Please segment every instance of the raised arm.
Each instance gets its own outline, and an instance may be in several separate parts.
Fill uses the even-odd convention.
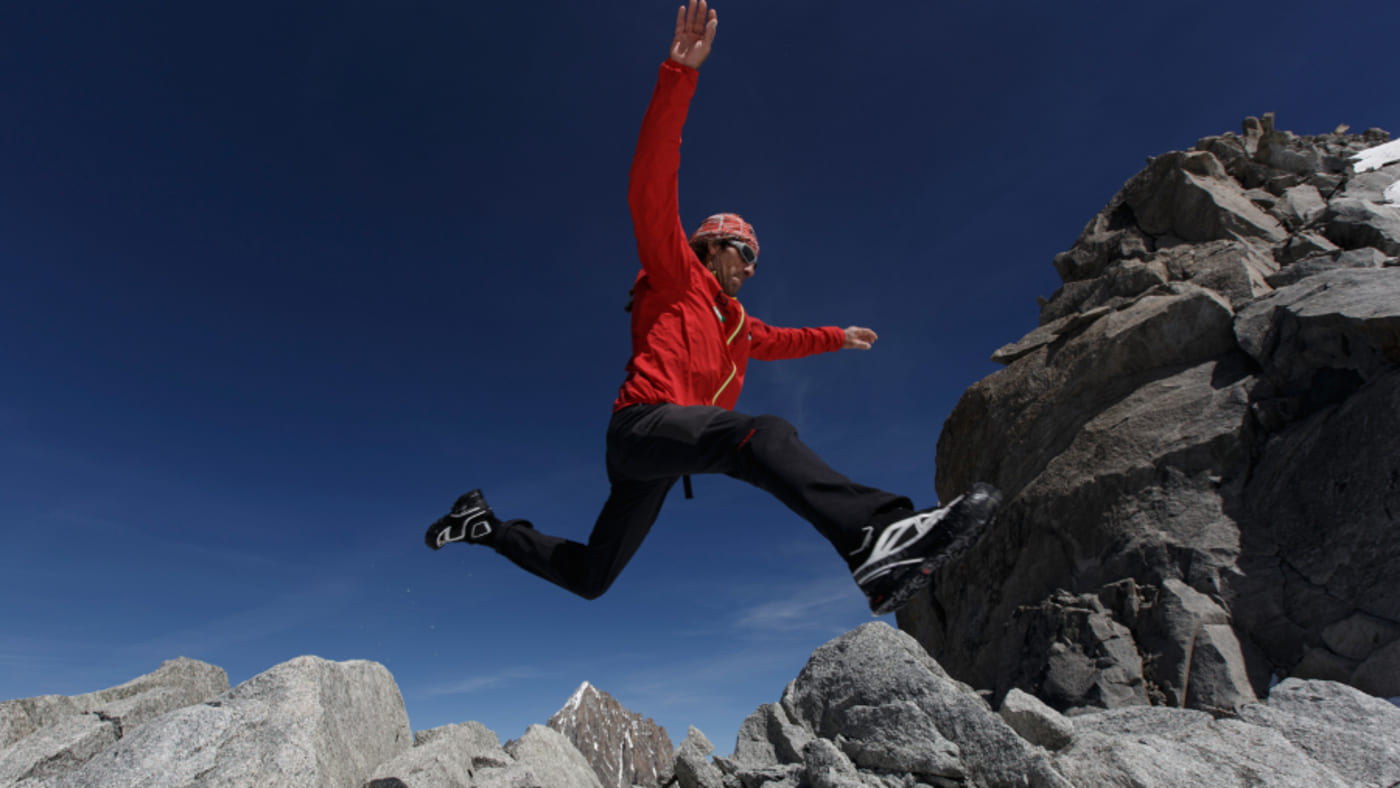
[[[685,286],[688,266],[694,257],[679,217],[678,179],[681,134],[698,78],[696,67],[708,57],[717,27],[717,16],[704,0],[691,0],[689,6],[680,8],[669,58],[661,66],[656,87],[644,118],[629,177],[629,203],[640,262],[652,286],[662,290]]]

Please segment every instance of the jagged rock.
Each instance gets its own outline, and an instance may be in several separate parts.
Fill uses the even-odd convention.
[[[1259,726],[1274,729],[1300,750],[1341,777],[1341,784],[1390,786],[1400,782],[1400,709],[1389,703],[1338,683],[1287,679],[1271,690],[1267,704],[1250,705],[1240,711],[1240,720]],[[1298,776],[1293,776],[1291,784],[1304,784]]]
[[[112,688],[77,696],[44,696],[0,703],[0,726],[11,740],[0,746],[0,782],[54,777],[75,769],[146,722],[174,709],[212,699],[228,689],[227,675],[221,668],[183,657],[166,662],[154,672]]]
[[[549,719],[547,725],[562,734],[584,755],[603,784],[612,788],[627,788],[634,785],[650,788],[659,788],[663,776],[673,772],[672,744],[666,731],[651,719],[627,710],[612,696],[585,681],[559,711]]]
[[[1199,242],[1235,238],[1257,238],[1271,243],[1284,241],[1288,233],[1279,222],[1253,204],[1245,195],[1239,183],[1231,178],[1214,155],[1203,151],[1167,154],[1155,158],[1143,172],[1128,181],[1123,190],[1125,204],[1131,209],[1140,229],[1151,237],[1170,235],[1188,242]]]
[[[531,725],[521,738],[507,743],[504,749],[516,762],[504,770],[485,770],[476,778],[473,788],[535,788],[541,786],[557,786],[561,788],[601,788],[601,784],[588,761],[561,733],[542,725]]]
[[[1185,244],[1165,249],[1157,254],[1154,260],[1164,268],[1171,280],[1186,281],[1225,296],[1235,310],[1273,290],[1267,282],[1267,277],[1278,270],[1278,265],[1270,255],[1253,245],[1234,240],[1208,242],[1196,245]]]
[[[1357,385],[1400,362],[1400,269],[1350,269],[1327,271],[1269,295],[1243,309],[1234,324],[1239,346],[1252,356],[1272,382],[1285,391],[1305,391],[1314,388],[1316,376],[1323,371],[1351,373]]]
[[[701,731],[691,725],[687,736],[674,755],[675,776],[681,788],[724,788],[723,775],[717,766],[709,761],[708,756],[715,748]]]
[[[1105,306],[1080,312],[1074,312],[1042,325],[1017,342],[1006,345],[996,351],[991,357],[992,361],[1006,365],[1038,349],[1072,336],[1113,310],[1112,308]]]
[[[1285,189],[1281,200],[1275,203],[1274,208],[1270,213],[1291,231],[1310,224],[1325,214],[1327,204],[1316,186],[1311,184],[1301,184]]]
[[[1054,264],[1065,283],[1097,277],[1110,263],[1123,259],[1144,257],[1155,248],[1154,241],[1136,225],[1132,212],[1119,196],[1088,223],[1071,249],[1055,257]]]
[[[1265,446],[1241,502],[1247,525],[1240,563],[1241,573],[1231,581],[1234,617],[1279,667],[1295,675],[1353,680],[1363,661],[1390,644],[1383,640],[1346,642],[1347,656],[1333,654],[1321,633],[1361,613],[1389,626],[1400,626],[1400,589],[1394,582],[1395,568],[1400,565],[1400,540],[1395,539],[1400,511],[1400,456],[1393,437],[1400,434],[1400,369],[1392,365],[1366,373],[1379,375],[1363,385],[1350,378],[1340,388],[1347,395],[1317,395],[1322,402],[1341,400],[1339,404],[1318,404],[1311,416],[1275,434]],[[1393,678],[1376,688],[1386,694],[1400,694],[1400,679]],[[1306,648],[1315,652],[1305,664]]]
[[[1091,313],[1103,308],[1119,309],[1129,304],[1136,298],[1167,282],[1170,277],[1165,266],[1155,260],[1147,261],[1133,259],[1118,261],[1109,265],[1101,275],[1093,279],[1066,283],[1042,306],[1040,319],[1042,324],[1053,323],[1067,317],[1083,317],[1083,313]]]
[[[205,785],[275,784],[317,786],[362,785],[376,766],[409,747],[411,736],[401,696],[388,671],[376,663],[356,661],[338,663],[307,656],[285,662],[239,685],[211,703],[182,707],[143,725],[82,766],[43,784],[47,787],[184,785],[198,781]]]
[[[1304,231],[1292,236],[1275,251],[1274,257],[1280,264],[1289,265],[1311,258],[1324,255],[1332,256],[1340,252],[1341,248],[1333,243],[1320,233],[1311,231]]]
[[[812,788],[883,788],[887,783],[875,777],[861,774],[854,763],[833,743],[823,739],[816,739],[805,748],[802,761],[804,782]]]
[[[1140,659],[1131,631],[1113,618],[1096,595],[1075,596],[1059,590],[1040,605],[1021,607],[1009,625],[1014,637],[1019,638],[1021,659],[1003,667],[997,689],[1007,686],[1026,687],[1055,707],[1065,709],[1089,705],[1110,708],[1148,704]]]
[[[219,667],[182,657],[164,662],[156,671],[111,688],[76,696],[51,695],[0,702],[0,750],[47,726],[55,724],[70,715],[100,712],[120,718],[119,724],[129,730],[150,718],[182,706],[209,700],[229,689],[227,674]],[[115,711],[113,704],[129,701]],[[131,700],[141,696],[150,696],[142,700]]]
[[[417,732],[414,747],[373,769],[372,781],[395,779],[402,788],[443,788],[473,785],[474,774],[488,770],[506,769],[515,762],[501,746],[497,735],[476,721]]]
[[[1031,641],[1043,644],[1034,658],[1023,658],[1028,630],[1004,626],[1023,608],[1040,608],[1065,578],[1074,577],[1094,591],[1128,576],[1159,583],[1163,574],[1180,577],[1199,589],[1219,585],[1218,573],[1232,563],[1239,537],[1220,499],[1223,471],[1241,473],[1246,458],[1237,446],[1248,419],[1248,389],[1241,358],[1233,355],[1124,385],[1106,381],[1079,394],[1058,411],[1031,412],[1036,406],[968,408],[969,391],[946,426],[939,452],[939,474],[958,465],[945,459],[948,436],[972,421],[981,435],[983,468],[971,471],[1012,492],[996,524],[968,560],[940,577],[935,605],[914,604],[899,613],[899,621],[963,675],[1000,693],[1016,683],[1010,676],[1034,678],[1047,668],[1052,638]],[[1094,610],[1098,631],[1116,630],[1126,663],[1113,672],[1096,666],[1092,682],[1055,681],[1056,688],[1081,687],[1100,701],[1124,697],[1104,673],[1123,682],[1128,697],[1138,697],[1139,673],[1131,643],[1113,623],[1117,615]],[[1024,446],[1054,446],[1046,437],[1064,434],[1068,442],[1039,468],[999,467],[989,462],[1020,452],[1018,459],[1033,461]],[[1067,677],[1078,659],[1073,650],[1061,651],[1058,666]],[[1082,416],[1064,413],[1071,408],[1092,409],[1102,397],[1104,410]],[[1060,696],[1065,707],[1095,701]],[[1017,418],[1043,418],[1048,424],[1017,424]],[[963,479],[939,480],[940,489],[956,487]],[[1033,367],[1021,373],[1040,380],[1048,376]],[[1053,405],[1065,390],[1041,396]],[[965,634],[979,631],[986,640],[972,641]],[[1038,631],[1053,633],[1061,626],[1047,624]],[[988,427],[998,421],[999,433]]]
[[[737,737],[734,758],[752,765],[769,766],[800,761],[805,748],[813,739],[812,734],[791,720],[780,704],[770,703],[760,707],[741,724]]]
[[[1393,206],[1379,204],[1366,200],[1342,197],[1330,200],[1322,221],[1324,231],[1328,239],[1344,249],[1375,247],[1392,256],[1400,255],[1400,210]]]
[[[1049,750],[1059,750],[1069,744],[1074,732],[1074,723],[1032,695],[1014,688],[1007,693],[998,714],[1025,740]]]
[[[1254,703],[1257,699],[1251,684],[1240,644],[1230,624],[1206,624],[1197,632],[1191,656],[1189,678],[1187,686],[1186,703],[1192,708],[1227,714],[1233,713],[1246,703]]]
[[[1192,786],[1246,786],[1338,788],[1350,785],[1329,769],[1307,757],[1276,731],[1231,720],[1205,720],[1179,730],[1146,730],[1131,736],[1112,736],[1096,733],[1077,734],[1072,745],[1055,757],[1055,766],[1075,785],[1089,786],[1106,785],[1143,786],[1171,785]]]
[[[1336,197],[1354,199],[1375,203],[1383,203],[1387,201],[1386,191],[1400,180],[1400,164],[1393,164],[1383,168],[1371,171],[1359,172],[1346,180],[1345,185]]]
[[[921,778],[964,779],[979,785],[1066,785],[1042,753],[1020,738],[970,687],[955,681],[911,638],[878,621],[847,633],[817,649],[781,702],[791,717],[822,739],[844,738],[839,748],[859,767],[864,757],[884,771],[904,771]]]
[[[1192,668],[1192,654],[1199,634],[1205,626],[1228,624],[1230,615],[1219,603],[1176,578],[1167,578],[1159,588],[1149,616],[1143,617],[1134,633],[1141,647],[1154,656],[1148,674],[1154,690],[1161,694],[1156,703],[1174,706],[1185,706]]]
[[[1400,208],[1380,202],[1400,193],[1400,162],[1370,148],[1389,139],[1383,132],[1302,136],[1276,129],[1268,116],[1237,135],[1204,138],[1194,151],[1157,156],[1110,199],[1069,251],[1054,259],[1065,285],[1041,305],[1041,327],[993,355],[1005,367],[968,389],[945,424],[937,455],[937,492],[948,499],[980,480],[1003,489],[1004,506],[980,545],[942,569],[927,595],[900,611],[897,618],[954,675],[1002,696],[1016,686],[1058,706],[1138,702],[1137,681],[1151,703],[1196,705],[1227,716],[1266,690],[1271,674],[1337,678],[1395,694],[1400,602],[1393,579],[1400,570],[1400,459],[1400,321],[1400,270],[1396,269]]]
[[[1152,291],[1125,308],[1109,312],[1066,341],[1036,348],[1005,369],[981,381],[965,393],[945,425],[938,452],[938,488],[964,490],[976,481],[990,481],[1005,491],[1018,491],[1043,470],[1049,459],[1062,451],[1091,417],[1150,378],[1160,376],[1160,370],[1218,357],[1234,346],[1233,313],[1222,296],[1187,283],[1173,283],[1158,291]],[[987,412],[1007,414],[1003,418],[987,419]]]
[[[1274,288],[1279,289],[1295,284],[1307,278],[1327,271],[1345,268],[1381,268],[1394,264],[1396,258],[1388,257],[1377,249],[1368,247],[1363,249],[1336,251],[1314,255],[1294,263],[1267,277],[1266,281]]]
[[[0,784],[17,785],[29,780],[40,780],[61,775],[77,768],[122,738],[119,727],[115,722],[106,720],[96,714],[88,713],[66,716],[56,723],[44,727],[13,745],[0,751]]]

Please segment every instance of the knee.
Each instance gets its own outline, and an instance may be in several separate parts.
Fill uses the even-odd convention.
[[[788,421],[780,417],[769,414],[764,414],[753,418],[753,428],[750,439],[762,442],[775,439],[781,440],[795,437],[797,433],[795,427]]]
[[[586,600],[595,600],[602,596],[611,586],[612,580],[603,578],[605,579],[590,579],[574,589],[574,593]]]

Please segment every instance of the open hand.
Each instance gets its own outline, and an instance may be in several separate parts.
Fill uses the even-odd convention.
[[[717,29],[717,15],[715,11],[708,8],[706,0],[690,0],[688,8],[684,6],[679,7],[674,39],[670,51],[670,59],[685,66],[698,69],[708,56]]]
[[[876,333],[868,328],[852,326],[845,329],[845,342],[842,349],[854,349],[869,350],[878,337]]]

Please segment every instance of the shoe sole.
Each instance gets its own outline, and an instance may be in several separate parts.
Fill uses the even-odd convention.
[[[905,580],[872,610],[872,616],[883,616],[895,612],[907,604],[920,591],[929,585],[935,572],[970,550],[995,520],[1001,496],[993,487],[978,483],[968,493],[968,507],[973,509],[974,515],[945,548],[930,556],[916,569],[909,571]]]
[[[425,534],[425,544],[436,552],[449,543],[471,541],[468,537],[468,532],[465,526],[465,520],[470,513],[468,508],[484,510],[489,515],[491,511],[479,489],[475,489],[457,498],[453,505],[452,511],[432,524]],[[454,538],[449,530],[455,526],[462,526],[461,533]],[[448,538],[438,541],[441,534],[448,531]]]

